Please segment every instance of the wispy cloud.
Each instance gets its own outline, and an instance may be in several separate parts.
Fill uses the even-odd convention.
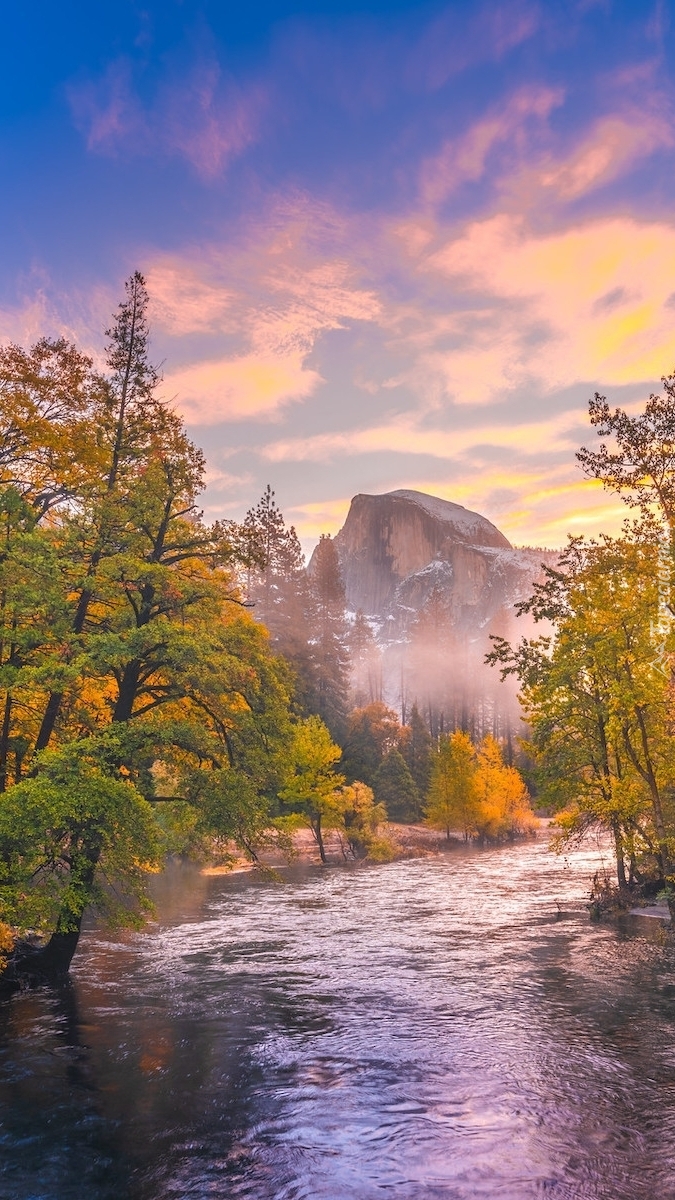
[[[556,194],[562,200],[573,200],[620,177],[638,163],[649,157],[657,150],[671,149],[675,143],[673,124],[662,115],[640,111],[606,116],[597,121],[578,147],[566,159],[541,165],[533,172],[541,189]],[[534,181],[531,174],[529,180],[530,188]]]
[[[631,219],[598,219],[544,236],[531,232],[520,218],[501,215],[473,224],[428,260],[428,267],[458,281],[475,296],[492,297],[490,329],[469,330],[459,356],[465,383],[475,381],[469,399],[491,401],[510,380],[512,386],[534,378],[548,390],[581,381],[602,380],[604,385],[633,383],[656,378],[675,361],[675,332],[667,305],[675,269],[675,227],[659,222],[642,223]],[[494,348],[484,371],[481,353],[490,343]],[[450,383],[455,359],[451,352],[445,357]],[[452,393],[460,404],[467,393],[458,388]],[[599,303],[612,294],[613,304]]]
[[[271,216],[268,224],[257,225],[246,242],[238,246],[213,244],[208,248],[162,257],[147,264],[147,277],[158,328],[188,341],[183,350],[184,366],[167,374],[165,386],[192,424],[212,424],[230,420],[274,417],[285,404],[307,399],[322,381],[321,373],[308,361],[322,335],[358,322],[372,322],[380,316],[380,303],[375,291],[359,285],[357,267],[346,258],[320,252],[315,245],[316,224],[326,217],[325,210],[295,201]],[[211,342],[206,354],[201,340],[192,352],[189,342],[190,334],[211,334]]]
[[[560,88],[555,89],[541,87],[519,89],[507,103],[494,108],[486,117],[476,123],[460,138],[446,141],[439,152],[424,163],[421,172],[420,191],[423,202],[435,205],[444,200],[463,183],[477,181],[484,176],[491,151],[507,142],[515,143],[516,150],[523,152],[527,125],[534,121],[542,122],[564,99],[564,91]]]
[[[535,451],[539,445],[554,442],[560,447],[578,424],[578,415],[567,412],[555,417],[543,417],[540,421],[522,422],[506,419],[501,423],[493,422],[488,429],[479,424],[463,429],[424,428],[413,414],[406,414],[388,423],[343,432],[280,440],[267,444],[261,452],[270,461],[328,461],[332,458],[347,454],[395,453],[406,455],[413,454],[442,459],[455,458],[483,446],[498,448],[518,448],[526,453],[531,446]]]
[[[110,65],[101,78],[69,86],[69,98],[73,117],[91,152],[109,155],[179,157],[187,161],[205,181],[219,176],[233,160],[258,138],[267,99],[266,91],[260,84],[243,88],[224,74],[214,60],[199,61],[187,74],[162,81],[151,101],[145,103],[134,83],[130,60],[120,59]]]
[[[543,17],[541,5],[523,0],[506,0],[497,4],[485,4],[473,10],[470,18],[467,22],[454,6],[449,6],[430,22],[409,52],[406,76],[409,82],[431,92],[443,87],[452,77],[481,62],[498,62],[514,49],[531,38],[541,26]]]

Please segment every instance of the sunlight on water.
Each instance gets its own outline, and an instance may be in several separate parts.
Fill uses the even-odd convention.
[[[552,857],[542,841],[510,850],[461,852],[378,867],[298,871],[285,886],[240,877],[204,879],[191,869],[175,869],[159,881],[160,925],[121,941],[91,933],[76,961],[73,984],[58,995],[47,992],[18,996],[5,1007],[1,1196],[52,1198],[248,1197],[252,1200],[343,1200],[498,1197],[507,1200],[541,1196],[587,1200],[667,1200],[675,1195],[675,955],[659,923],[628,919],[622,927],[592,924],[583,906],[599,852],[577,852],[565,860]]]

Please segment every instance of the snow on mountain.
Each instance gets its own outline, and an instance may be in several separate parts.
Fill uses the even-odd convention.
[[[488,519],[454,502],[413,490],[399,489],[385,495],[406,500],[418,506],[435,519],[451,525],[469,540],[483,531],[488,529],[499,537],[505,545],[509,545],[506,539]]]

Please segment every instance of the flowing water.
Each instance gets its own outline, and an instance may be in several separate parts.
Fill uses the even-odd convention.
[[[627,917],[623,925],[591,923],[582,906],[598,856],[588,852],[557,860],[542,841],[511,849],[465,852],[380,866],[296,871],[284,886],[246,876],[205,878],[192,868],[174,868],[158,881],[158,922],[142,933],[120,937],[93,931],[84,936],[68,987],[17,995],[2,1007],[0,1117],[0,1195],[15,1200],[161,1200],[183,1197],[264,1200],[396,1200],[553,1197],[558,1200],[669,1200],[675,1196],[675,951],[660,922]]]

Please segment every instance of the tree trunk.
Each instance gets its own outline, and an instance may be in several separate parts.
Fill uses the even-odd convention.
[[[620,889],[626,889],[628,885],[625,868],[623,840],[619,824],[616,820],[612,822],[612,827],[615,845],[615,853],[616,859],[618,884]]]
[[[4,713],[0,735],[0,793],[5,792],[7,785],[7,776],[8,770],[7,766],[11,720],[12,694],[8,690],[6,697],[4,708]]]
[[[312,827],[318,846],[322,864],[327,865],[327,859],[323,839],[321,825],[321,816],[319,815],[312,820]]]
[[[55,930],[45,946],[36,946],[30,943],[19,942],[2,977],[3,984],[16,985],[21,981],[36,982],[46,979],[57,979],[67,975],[79,942],[84,910],[76,916],[70,915],[65,921],[60,917]],[[77,873],[78,881],[86,888],[92,887],[100,855],[100,849],[89,847],[86,862]]]
[[[136,659],[129,662],[125,668],[120,684],[118,696],[113,715],[113,724],[128,721],[131,717],[138,687],[141,667],[141,661]]]

